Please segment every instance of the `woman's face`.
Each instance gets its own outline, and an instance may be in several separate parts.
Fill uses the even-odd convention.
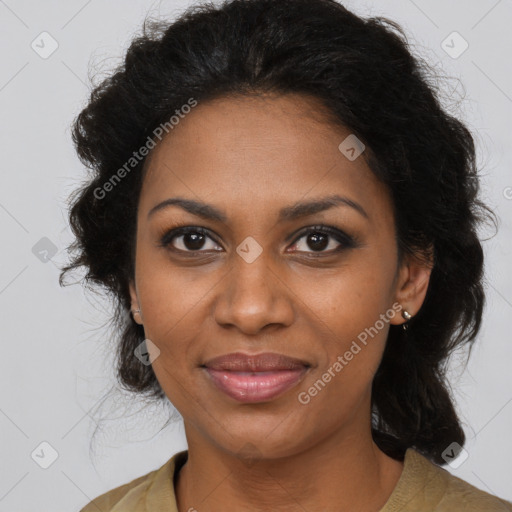
[[[399,268],[391,198],[385,186],[377,180],[349,138],[351,132],[313,120],[321,110],[314,100],[292,95],[282,97],[224,98],[195,106],[153,151],[141,192],[138,214],[135,282],[131,284],[132,306],[142,310],[136,320],[143,324],[146,337],[161,351],[152,364],[160,385],[184,419],[189,442],[207,442],[232,453],[243,453],[251,443],[262,457],[281,457],[305,450],[329,436],[350,436],[369,431],[372,380],[380,362],[390,325],[403,323],[401,307],[416,315],[423,301],[430,271],[407,259]],[[244,366],[244,361],[213,365],[211,359],[236,352],[248,356],[271,352],[296,359],[287,369],[267,358],[269,367]],[[168,232],[186,226],[190,228],[190,234]],[[189,203],[167,202],[178,198]]]

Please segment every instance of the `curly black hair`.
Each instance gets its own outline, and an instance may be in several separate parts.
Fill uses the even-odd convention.
[[[127,314],[130,309],[129,281],[134,277],[134,255],[137,208],[147,157],[138,159],[114,184],[112,178],[145,142],[155,138],[155,129],[168,122],[170,116],[193,98],[197,103],[232,95],[297,93],[319,99],[334,123],[349,128],[366,146],[365,156],[373,173],[389,187],[394,209],[399,254],[433,255],[433,267],[425,302],[406,330],[391,325],[384,356],[374,378],[372,397],[372,432],[377,445],[390,456],[400,459],[411,446],[438,464],[446,464],[441,453],[454,441],[464,446],[465,437],[446,378],[448,356],[462,345],[471,347],[480,329],[484,304],[483,249],[477,233],[480,223],[496,217],[480,199],[474,140],[468,128],[443,108],[431,66],[412,52],[406,34],[398,24],[384,17],[361,18],[333,0],[231,0],[216,5],[209,3],[191,6],[174,23],[146,20],[141,34],[133,39],[120,66],[92,90],[89,101],[74,122],[72,134],[78,157],[92,172],[89,180],[71,197],[70,224],[76,239],[68,248],[72,260],[61,270],[60,285],[69,271],[86,267],[85,284],[102,286],[118,304],[113,317],[118,327],[117,378],[128,390],[157,399],[166,398],[151,368],[133,356],[135,348],[144,340],[144,329]],[[102,192],[110,182],[108,195]]]

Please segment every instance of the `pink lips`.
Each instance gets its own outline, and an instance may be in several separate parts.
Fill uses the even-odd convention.
[[[264,353],[256,355],[249,355],[238,352],[218,357],[208,361],[203,365],[216,387],[232,398],[242,402],[259,402],[271,400],[296,385],[303,377],[309,368],[309,364],[297,359],[274,353]]]

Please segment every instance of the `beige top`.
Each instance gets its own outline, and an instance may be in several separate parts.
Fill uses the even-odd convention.
[[[380,512],[512,512],[512,503],[501,499],[485,492],[454,476],[443,468],[432,463],[425,457],[410,447],[405,454],[403,471],[397,484],[390,497]],[[112,490],[96,498],[79,512],[178,512],[173,482],[175,476],[187,459],[188,451],[184,450],[174,455],[160,468]]]

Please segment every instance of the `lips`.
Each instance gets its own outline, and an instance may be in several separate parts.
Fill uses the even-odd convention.
[[[264,402],[276,398],[298,384],[311,367],[307,362],[280,354],[272,353],[264,353],[256,355],[250,355],[237,352],[214,358],[206,362],[203,366],[209,377],[210,382],[214,384],[216,388],[237,401],[246,402]]]
[[[252,355],[244,354],[239,352],[229,354],[217,357],[206,362],[204,366],[216,370],[223,370],[245,372],[258,372],[288,370],[297,370],[309,365],[308,363],[295,358],[290,357],[275,353],[264,353],[256,355]]]

